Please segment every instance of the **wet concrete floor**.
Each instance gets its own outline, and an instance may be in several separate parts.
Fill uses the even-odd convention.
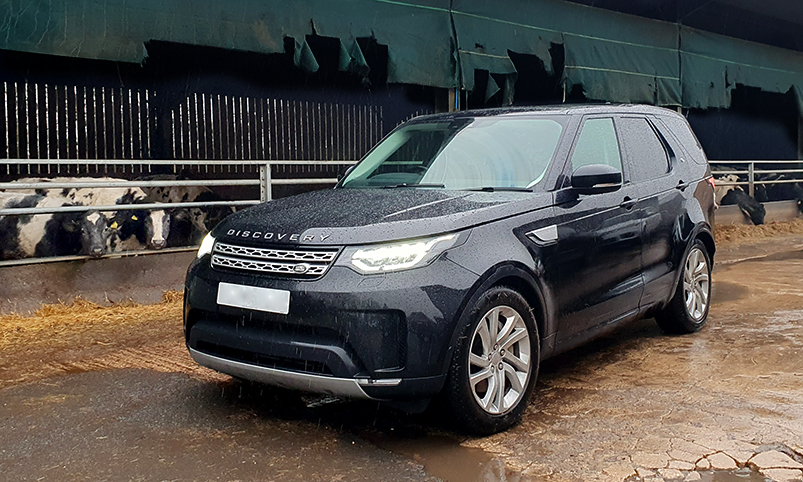
[[[714,301],[708,326],[696,335],[664,336],[651,320],[640,321],[543,364],[535,395],[520,426],[487,438],[464,438],[441,426],[435,413],[411,416],[375,404],[313,397],[241,383],[196,366],[185,352],[177,317],[101,331],[86,330],[70,339],[69,345],[59,344],[67,335],[42,333],[34,342],[0,345],[0,472],[4,480],[367,480],[528,481],[653,480],[753,481],[802,479],[803,430],[803,251],[792,249],[769,255],[754,255],[755,246],[729,251],[715,270]],[[775,453],[781,462],[760,462]]]

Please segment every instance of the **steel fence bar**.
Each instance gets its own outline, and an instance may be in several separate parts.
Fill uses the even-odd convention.
[[[0,260],[0,267],[27,265],[69,261],[84,261],[91,258],[85,255],[72,255],[70,256],[60,256],[41,258],[27,258],[11,260]],[[144,255],[164,254],[196,251],[198,246],[189,246],[187,247],[166,248],[158,250],[136,250],[113,253],[105,254],[98,258],[102,259],[129,257]]]
[[[302,179],[273,179],[272,182],[273,185],[288,185],[321,184],[334,184],[338,182],[338,179],[334,178],[306,178]]]
[[[190,166],[211,165],[262,165],[266,164],[275,165],[353,165],[359,161],[353,160],[329,160],[325,161],[309,160],[141,160],[133,164],[156,165],[186,165]],[[132,164],[132,160],[109,159],[17,159],[0,159],[0,164],[39,164],[62,165],[91,164],[128,165]]]
[[[256,179],[232,179],[228,180],[193,180],[159,181],[122,181],[100,182],[79,181],[77,182],[38,182],[28,183],[10,182],[0,183],[0,190],[4,189],[11,190],[46,189],[92,188],[161,187],[196,186],[255,186],[260,184],[260,181]]]
[[[102,206],[81,205],[34,208],[22,208],[0,209],[0,215],[26,215],[49,214],[69,212],[82,212],[97,211],[106,212],[132,210],[159,210],[177,208],[185,208],[221,206],[225,207],[242,206],[248,206],[259,204],[260,200],[239,200],[237,201],[221,201],[205,202],[169,203],[125,204]]]

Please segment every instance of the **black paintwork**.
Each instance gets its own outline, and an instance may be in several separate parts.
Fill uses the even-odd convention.
[[[700,146],[683,144],[694,136],[674,133],[667,124],[688,126],[678,114],[664,109],[639,106],[562,106],[553,108],[504,109],[445,114],[413,120],[417,122],[483,115],[526,116],[561,113],[572,116],[540,192],[472,192],[425,188],[369,189],[339,189],[315,192],[269,202],[228,217],[211,232],[217,240],[252,246],[354,246],[447,233],[462,232],[463,241],[426,266],[387,274],[361,275],[340,259],[321,279],[312,280],[290,279],[214,270],[207,255],[191,263],[186,280],[185,332],[189,346],[202,350],[211,344],[258,353],[308,363],[307,371],[321,370],[336,377],[403,378],[398,388],[366,388],[367,394],[381,398],[416,398],[433,396],[441,388],[460,327],[461,314],[488,288],[502,284],[520,291],[532,306],[540,326],[542,359],[570,349],[625,322],[648,315],[665,306],[674,293],[684,255],[695,238],[703,240],[713,258],[713,189],[705,180],[711,175]],[[672,171],[642,182],[633,182],[629,174],[639,159],[638,140],[621,150],[624,171],[621,184],[598,194],[583,194],[571,186],[570,154],[584,118],[589,116],[618,118],[624,115],[646,117],[666,151]],[[217,306],[217,284],[222,281],[291,291],[290,313],[285,316]],[[554,225],[559,236],[556,243],[534,240],[526,233]],[[291,344],[294,339],[306,341],[302,350]]]

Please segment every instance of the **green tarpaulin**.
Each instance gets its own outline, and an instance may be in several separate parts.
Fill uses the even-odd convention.
[[[702,108],[730,106],[731,92],[738,83],[772,92],[796,92],[803,109],[803,54],[691,29],[676,25],[558,0],[294,0],[194,0],[0,0],[0,49],[127,62],[141,62],[147,57],[146,42],[163,41],[271,54],[284,52],[286,39],[293,39],[295,65],[309,72],[317,72],[320,63],[306,39],[312,34],[340,40],[339,69],[366,76],[370,67],[356,39],[370,37],[388,48],[388,82],[473,90],[477,73],[487,76],[486,99],[502,90],[504,100],[512,101],[517,72],[509,53],[536,55],[550,74],[555,68],[550,50],[562,45],[565,58],[563,80],[568,88],[579,84],[589,99],[617,102],[635,102]]]

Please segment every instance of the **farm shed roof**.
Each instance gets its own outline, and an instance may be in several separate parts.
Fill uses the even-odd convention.
[[[369,68],[356,39],[371,37],[388,48],[388,82],[473,89],[475,69],[486,70],[507,79],[502,87],[493,83],[488,89],[505,89],[509,99],[517,70],[508,52],[536,55],[550,72],[553,68],[552,46],[562,45],[565,56],[563,76],[568,86],[580,84],[589,98],[617,102],[639,102],[704,108],[729,106],[731,89],[740,84],[783,93],[791,90],[803,97],[803,53],[704,31],[674,23],[560,0],[325,0],[280,1],[276,0],[201,0],[190,2],[179,0],[54,0],[47,2],[24,0],[0,5],[0,45],[1,49],[128,62],[142,62],[147,56],[146,43],[153,40],[265,53],[284,53],[286,39],[292,39],[295,64],[309,71],[318,70],[318,60],[306,40],[310,34],[340,39],[339,68],[359,72]]]

